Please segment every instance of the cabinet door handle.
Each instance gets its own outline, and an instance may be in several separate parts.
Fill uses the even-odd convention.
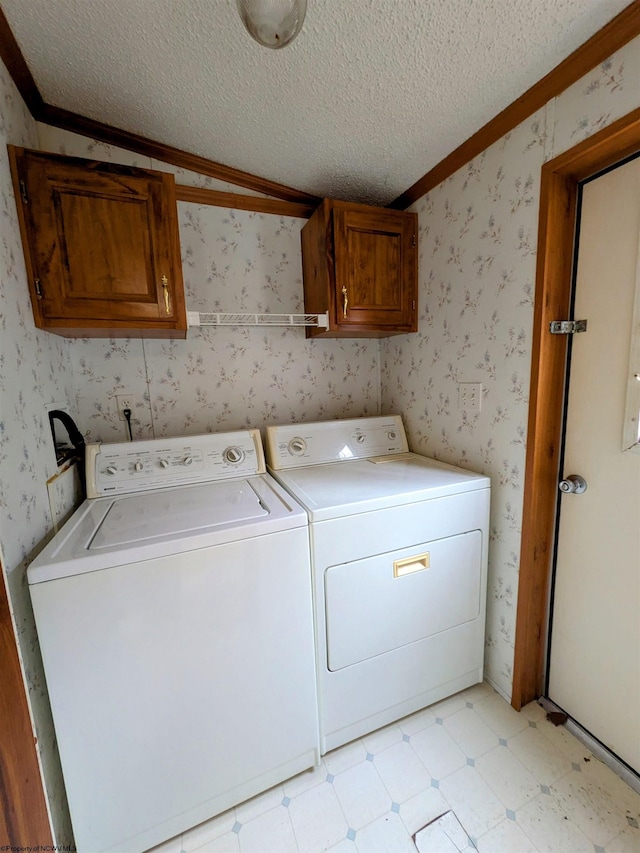
[[[163,289],[165,306],[166,312],[167,315],[171,313],[169,288],[167,276],[163,275],[161,279]]]
[[[343,298],[343,318],[346,319],[347,317],[348,300],[347,289],[344,284],[341,291]]]

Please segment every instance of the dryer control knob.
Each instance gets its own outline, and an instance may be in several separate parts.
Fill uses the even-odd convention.
[[[114,475],[116,474],[118,469],[113,465],[108,465],[106,469],[106,473],[110,475]]]
[[[232,446],[225,449],[223,453],[223,457],[226,462],[230,464],[236,465],[241,463],[245,459],[245,454],[241,447],[236,446]]]
[[[295,437],[289,442],[288,447],[289,453],[292,455],[297,455],[299,456],[305,453],[307,447],[306,443],[303,438],[299,437]]]
[[[134,465],[134,470],[137,472],[142,472],[143,470],[143,464],[141,461],[137,461]]]
[[[397,436],[397,433],[394,431],[389,431],[388,434],[388,439],[391,440],[395,440]]]
[[[169,465],[169,461],[165,458],[161,458],[158,464],[159,464],[161,468],[165,469],[170,466]]]
[[[193,457],[190,455],[186,455],[182,461],[182,465],[188,466],[192,464],[193,462]]]
[[[363,434],[357,434],[356,437],[356,441],[358,444],[362,444],[366,441],[366,436]]]

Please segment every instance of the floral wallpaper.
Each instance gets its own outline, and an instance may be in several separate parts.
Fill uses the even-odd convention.
[[[492,494],[486,646],[486,676],[505,697],[511,697],[525,459],[541,166],[551,159],[640,105],[640,39],[636,39],[413,205],[419,216],[419,334],[388,339],[382,343],[381,362],[382,412],[402,412],[413,450],[490,475]],[[463,412],[458,405],[458,383],[479,382],[484,386],[480,413]]]
[[[636,39],[415,204],[420,223],[420,326],[417,334],[376,341],[306,340],[301,329],[257,328],[191,328],[187,341],[67,340],[34,329],[5,146],[5,142],[172,171],[179,182],[228,190],[231,186],[32,121],[4,66],[0,65],[0,238],[3,252],[0,261],[0,541],[57,842],[67,843],[71,835],[26,580],[26,565],[53,529],[45,482],[57,471],[46,422],[46,405],[66,406],[89,439],[126,440],[125,424],[116,417],[115,393],[135,394],[134,437],[219,430],[281,422],[393,412],[403,414],[413,450],[490,474],[493,486],[486,666],[487,677],[508,698],[511,689],[523,488],[540,168],[543,163],[640,105],[640,39]],[[299,233],[303,220],[179,203],[180,231],[188,308],[200,310],[300,311],[302,294]],[[483,383],[482,411],[468,414],[458,408],[457,385],[464,380]]]
[[[82,340],[70,342],[80,423],[89,440],[126,440],[126,425],[118,417],[114,395],[124,393],[134,395],[133,438],[265,427],[267,423],[325,419],[379,413],[379,345],[377,340],[306,340],[303,328],[253,327],[193,327],[185,340]],[[307,220],[179,202],[178,209],[187,310],[274,313],[303,313],[300,231]],[[93,140],[41,125],[41,147],[77,156],[104,156]],[[162,164],[124,152],[127,162],[175,171],[177,181],[227,190],[233,187]]]
[[[636,38],[590,73],[563,92],[551,104],[552,137],[550,147],[551,157],[557,156],[638,107],[640,100],[640,39]]]
[[[415,205],[419,215],[420,333],[383,343],[382,366],[383,410],[402,411],[413,450],[491,475],[492,485],[491,560],[487,624],[487,674],[507,695],[510,689],[515,620],[510,618],[516,603],[521,504],[525,454],[527,414],[538,201],[538,175],[544,154],[545,110],[541,111]],[[470,413],[459,409],[457,385],[461,382],[482,382],[482,412]]]
[[[68,343],[63,339],[38,330],[34,327],[8,159],[6,143],[38,148],[36,127],[4,66],[0,64],[0,282],[0,549],[31,709],[38,741],[41,763],[57,842],[64,845],[72,838],[61,772],[26,578],[26,568],[53,528],[46,481],[58,471],[49,430],[47,407],[63,408],[75,415],[75,394]],[[74,498],[72,493],[59,493],[58,508],[63,515],[68,509],[65,502]]]

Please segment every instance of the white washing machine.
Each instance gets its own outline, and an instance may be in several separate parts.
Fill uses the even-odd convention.
[[[483,476],[409,452],[401,417],[390,416],[267,427],[267,453],[271,472],[308,512],[310,523],[321,743],[323,753],[482,680],[483,668],[490,480]]]
[[[88,498],[28,569],[28,577],[78,853],[145,850],[319,762],[319,754],[312,602],[307,515],[266,472],[259,431],[229,433],[87,447]]]

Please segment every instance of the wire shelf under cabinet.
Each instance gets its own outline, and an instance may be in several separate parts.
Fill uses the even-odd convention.
[[[201,312],[187,311],[188,327],[205,326],[272,326],[329,328],[328,313],[318,314],[233,313],[217,312]]]

